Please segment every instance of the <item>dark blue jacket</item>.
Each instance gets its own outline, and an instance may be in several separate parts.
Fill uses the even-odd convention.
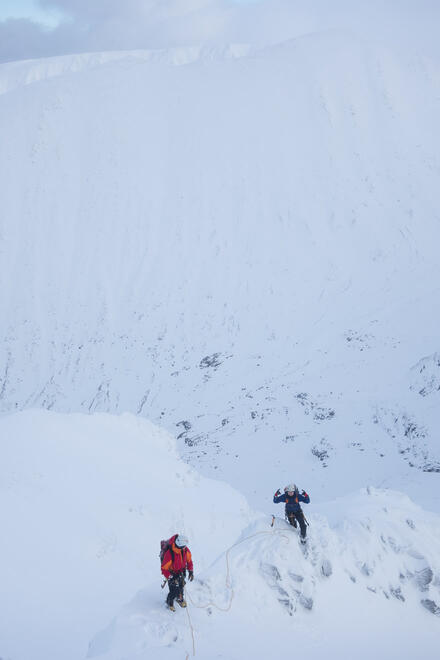
[[[310,501],[309,495],[304,491],[302,492],[305,494],[300,494],[297,490],[292,497],[285,493],[278,496],[276,492],[273,499],[273,503],[278,503],[285,502],[285,509],[286,513],[296,512],[300,512],[301,510],[300,502],[309,503]]]

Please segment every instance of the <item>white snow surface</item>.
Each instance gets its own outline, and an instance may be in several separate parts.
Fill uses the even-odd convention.
[[[431,487],[440,467],[438,443],[440,369],[438,364],[439,288],[439,137],[440,69],[434,56],[368,41],[348,32],[332,31],[309,35],[257,51],[243,46],[81,55],[1,65],[0,123],[4,128],[0,153],[1,213],[0,248],[0,405],[3,413],[35,406],[65,412],[133,412],[163,426],[178,438],[180,453],[206,475],[224,478],[264,508],[266,495],[251,483],[271,481],[271,489],[300,473],[318,499],[327,499],[370,484],[420,492],[419,483],[426,485],[429,508],[440,509],[438,489]],[[344,462],[352,466],[341,481],[339,466]]]
[[[85,657],[89,640],[144,584],[153,583],[150,592],[156,605],[161,601],[159,552],[161,539],[180,531],[189,535],[199,571],[205,569],[220,548],[234,542],[241,531],[253,518],[245,498],[225,483],[203,478],[179,459],[173,438],[147,421],[128,414],[116,417],[105,414],[87,416],[82,414],[64,415],[42,411],[29,411],[0,418],[1,455],[0,477],[2,534],[0,555],[2,598],[0,622],[0,657],[15,660],[78,660]]]
[[[440,187],[440,66],[435,54],[361,38],[347,31],[326,31],[257,50],[244,45],[81,55],[0,65],[0,504],[2,521],[0,659],[43,660],[178,658],[264,658],[294,652],[316,660],[328,655],[407,659],[434,652],[439,629],[440,397],[439,297]],[[158,568],[159,540],[180,530],[190,536],[198,580],[187,587],[195,646],[186,612],[165,612]],[[310,492],[308,548],[304,553],[272,501],[274,490],[293,480]]]
[[[367,488],[319,506],[308,505],[309,536],[306,548],[299,545],[297,533],[278,515],[272,528],[270,515],[252,512],[243,496],[223,482],[202,478],[178,457],[173,437],[145,420],[132,416],[65,414],[35,410],[4,416],[0,421],[2,458],[0,476],[2,614],[0,618],[0,655],[11,660],[78,660],[82,658],[138,660],[195,657],[208,658],[267,658],[287,651],[295,639],[295,650],[312,659],[337,656],[405,658],[428,654],[436,647],[440,622],[440,516],[426,512],[401,493]],[[159,540],[177,531],[188,534],[197,578],[187,587],[188,611],[169,612],[164,606],[165,591],[160,590]]]

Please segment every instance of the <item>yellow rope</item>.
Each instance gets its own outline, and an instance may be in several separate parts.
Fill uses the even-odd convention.
[[[188,606],[186,609],[189,625],[191,631],[192,639],[193,655],[194,657],[196,653],[195,650],[195,644],[194,629],[192,625],[191,619],[189,613]],[[189,659],[189,654],[187,654],[186,659],[187,660]]]

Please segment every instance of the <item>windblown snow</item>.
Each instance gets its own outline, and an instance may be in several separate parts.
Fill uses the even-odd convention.
[[[433,53],[358,38],[349,32],[328,31],[257,49],[246,45],[86,54],[0,65],[0,452],[1,567],[0,656],[3,660],[119,660],[183,658],[267,658],[294,650],[311,660],[334,657],[405,659],[432,654],[437,645],[440,609],[439,293],[440,66]],[[189,535],[197,578],[187,589],[189,611],[166,612],[160,587],[159,542],[177,531]],[[310,493],[308,545],[305,550],[272,501],[273,492],[293,479]]]

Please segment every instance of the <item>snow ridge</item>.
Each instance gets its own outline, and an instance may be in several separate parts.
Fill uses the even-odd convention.
[[[265,657],[267,639],[277,639],[278,648],[287,648],[290,634],[295,634],[299,650],[312,658],[322,657],[321,643],[311,643],[303,629],[311,628],[331,646],[327,649],[331,656],[337,635],[331,634],[331,628],[341,628],[340,619],[351,634],[345,635],[348,652],[367,658],[390,638],[395,639],[392,657],[409,657],[407,644],[414,645],[410,635],[400,632],[413,621],[422,629],[417,637],[428,653],[440,613],[440,566],[438,562],[440,543],[439,517],[427,515],[404,495],[369,488],[343,501],[329,503],[330,520],[323,514],[310,516],[309,538],[306,547],[300,545],[297,533],[284,521],[277,518],[272,531],[267,517],[244,529],[238,540],[187,588],[190,618],[165,613],[157,601],[157,592],[153,585],[137,594],[116,619],[91,642],[88,657],[112,660],[123,655],[129,660],[134,659],[142,647],[145,659],[153,647],[157,658],[180,656],[194,644],[195,653],[207,658],[214,650],[220,656],[238,658],[252,649],[252,657]],[[357,635],[364,622],[363,612],[368,612],[370,630],[380,629],[380,619],[388,621],[388,631],[359,649]],[[232,630],[240,629],[241,643],[227,632]],[[328,615],[333,608],[338,615]]]
[[[207,46],[177,47],[165,49],[95,52],[53,57],[34,60],[23,60],[0,65],[0,94],[4,94],[20,87],[50,79],[101,67],[116,62],[128,63],[138,61],[175,66],[181,66],[193,63],[199,60],[225,59],[243,57],[247,56],[252,51],[252,47],[246,44],[230,44],[222,47],[218,46]]]

